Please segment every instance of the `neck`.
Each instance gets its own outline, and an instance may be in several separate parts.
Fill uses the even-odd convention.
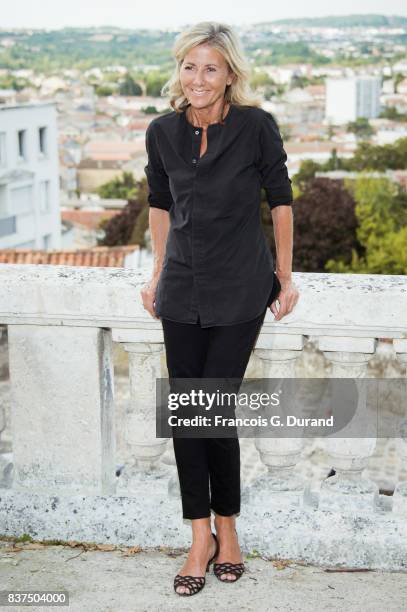
[[[202,109],[194,107],[190,104],[187,108],[187,116],[193,125],[205,129],[212,123],[217,123],[223,120],[228,111],[229,105],[224,98],[210,108],[204,108]]]

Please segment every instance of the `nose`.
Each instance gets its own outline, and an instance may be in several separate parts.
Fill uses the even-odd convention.
[[[195,77],[193,80],[193,84],[196,86],[200,86],[204,84],[205,83],[204,74],[203,70],[198,70],[195,75]]]

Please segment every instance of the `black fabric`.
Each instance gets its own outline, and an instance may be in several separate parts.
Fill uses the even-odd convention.
[[[185,113],[172,111],[154,119],[147,128],[146,145],[148,160],[145,170],[149,186],[148,205],[170,211],[170,227],[163,266],[156,292],[155,309],[157,316],[175,321],[194,324],[200,319],[202,327],[229,325],[252,320],[263,312],[272,289],[274,262],[263,231],[260,213],[261,189],[264,188],[270,209],[280,205],[292,205],[293,193],[286,165],[287,158],[277,123],[272,115],[261,108],[231,105],[223,123],[209,124],[207,131],[207,151],[200,157],[202,129],[194,127],[187,119]]]
[[[225,438],[186,438],[178,437],[172,432],[175,456],[180,485],[183,514],[183,518],[190,519],[204,518],[210,516],[211,509],[222,516],[229,516],[240,513],[240,447],[236,429],[235,437]],[[210,328],[202,328],[199,323],[193,325],[174,322],[163,318],[162,323],[169,379],[186,378],[198,378],[215,379],[232,378],[235,384],[243,379],[250,356],[262,326],[267,309],[253,321],[231,326],[214,326]]]
[[[281,290],[281,285],[279,280],[276,274],[274,272],[273,277],[272,289],[268,300],[268,306],[271,306],[272,302],[277,298]]]

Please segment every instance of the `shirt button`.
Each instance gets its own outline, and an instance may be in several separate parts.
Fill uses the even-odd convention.
[[[199,130],[196,130],[195,133],[197,135],[199,135],[200,131],[199,133]]]
[[[195,164],[197,161],[196,157],[195,159],[194,157],[192,160],[192,164],[193,162]]]

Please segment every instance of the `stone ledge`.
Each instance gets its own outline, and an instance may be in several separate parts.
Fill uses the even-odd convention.
[[[165,479],[140,473],[134,484],[138,495],[88,496],[45,496],[3,489],[0,493],[0,536],[20,536],[25,533],[37,540],[70,540],[131,546],[147,548],[159,546],[190,547],[190,528],[182,519],[180,498],[168,495],[169,478],[173,471],[169,470]],[[371,514],[347,515],[331,512],[322,512],[311,506],[277,506],[270,494],[268,506],[256,504],[250,497],[242,506],[238,527],[242,550],[247,553],[256,550],[262,555],[322,566],[397,571],[407,571],[407,522],[388,511],[379,509]]]

